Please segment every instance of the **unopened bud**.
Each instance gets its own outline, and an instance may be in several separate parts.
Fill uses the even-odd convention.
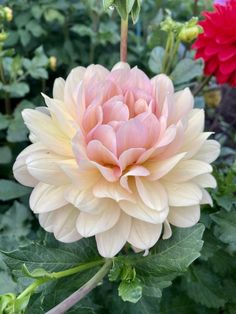
[[[49,59],[49,66],[52,71],[55,71],[57,67],[57,58],[55,56],[51,56]]]
[[[6,32],[1,32],[0,35],[0,42],[3,42],[7,39],[8,35]]]
[[[5,15],[5,17],[8,22],[11,22],[13,18],[13,13],[12,9],[8,7],[4,7],[4,10],[3,8]]]
[[[190,42],[197,38],[199,34],[203,33],[202,32],[202,30],[201,26],[197,25],[190,27],[189,28],[185,27],[180,31],[179,35],[179,39],[184,42]]]

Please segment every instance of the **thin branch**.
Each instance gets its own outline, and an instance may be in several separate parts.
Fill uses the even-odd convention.
[[[128,18],[125,20],[121,19],[121,34],[120,51],[120,61],[125,62],[127,62],[127,49],[128,31]]]
[[[106,275],[110,269],[112,264],[112,259],[107,259],[105,263],[99,271],[86,283],[79,289],[59,304],[45,314],[62,314],[64,313],[72,307],[78,302],[86,296],[89,292],[95,288],[98,284]]]

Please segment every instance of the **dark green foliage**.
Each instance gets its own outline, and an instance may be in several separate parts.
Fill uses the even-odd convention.
[[[36,279],[29,277],[29,272],[37,271],[38,277],[47,272],[60,271],[88,262],[99,260],[94,239],[85,239],[75,244],[60,244],[51,236],[40,230],[37,220],[28,209],[28,197],[31,190],[15,182],[12,173],[12,165],[17,155],[28,143],[28,133],[21,116],[21,111],[25,108],[32,108],[43,105],[41,90],[51,96],[53,79],[59,76],[65,77],[73,66],[97,63],[110,67],[119,60],[119,16],[108,7],[123,1],[103,0],[55,0],[13,0],[1,2],[13,8],[14,20],[5,26],[9,36],[0,52],[0,63],[3,64],[4,76],[0,80],[0,98],[1,102],[0,115],[0,249],[2,253],[0,259],[0,294],[12,293],[18,294]],[[174,229],[173,237],[169,240],[161,241],[152,249],[147,257],[129,251],[128,258],[123,251],[115,261],[107,279],[90,294],[67,313],[71,314],[157,314],[236,314],[236,308],[236,164],[232,164],[235,154],[235,130],[217,113],[219,123],[216,128],[218,138],[222,144],[222,157],[217,160],[215,173],[219,187],[211,193],[215,204],[212,208],[205,206],[202,211],[201,223],[190,229]],[[144,0],[142,6],[140,19],[136,25],[130,25],[129,36],[128,61],[133,65],[137,65],[152,77],[162,71],[166,33],[160,30],[160,24],[166,15],[166,9],[172,10],[172,17],[184,22],[211,5],[212,1],[198,1],[199,6],[196,13],[192,0],[185,1],[177,0]],[[28,299],[24,301],[29,303],[25,314],[43,314],[79,288],[95,274],[99,266],[81,273],[45,283]],[[177,57],[169,71],[177,89],[195,85],[202,72],[202,64],[193,60],[193,53],[189,51],[188,45],[181,44]],[[138,14],[140,1],[130,0],[120,13],[124,16],[131,11],[131,17],[135,21]],[[216,110],[207,108],[207,128],[214,130]],[[204,96],[199,95],[196,99],[196,106],[204,108]],[[55,56],[57,60],[56,69],[50,66],[50,56]],[[204,246],[202,239],[204,224],[206,228],[203,236]],[[104,13],[103,2],[108,9]],[[24,263],[28,271],[22,268]]]

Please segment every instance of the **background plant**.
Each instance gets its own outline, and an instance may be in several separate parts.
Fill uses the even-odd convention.
[[[44,313],[60,302],[90,279],[104,262],[97,254],[93,240],[83,240],[76,244],[68,245],[60,244],[40,229],[37,222],[28,209],[28,201],[29,189],[21,186],[14,181],[11,168],[16,155],[28,144],[28,135],[20,114],[22,109],[42,105],[41,90],[50,94],[54,77],[65,76],[71,68],[79,64],[100,63],[109,67],[119,60],[119,18],[115,10],[109,9],[105,12],[102,3],[94,0],[85,1],[43,0],[38,1],[20,0],[3,1],[2,11],[6,5],[13,10],[13,20],[8,21],[4,12],[1,19],[1,34],[5,34],[2,38],[0,46],[0,66],[1,70],[0,89],[1,108],[0,121],[0,169],[1,173],[0,188],[0,247],[2,251],[11,253],[2,253],[0,261],[0,294],[5,295],[0,300],[0,308],[3,313],[15,303],[15,298],[30,284],[38,280],[45,280],[44,284],[21,299],[18,303],[18,312],[33,313]],[[120,256],[114,260],[108,279],[67,313],[169,313],[236,313],[235,293],[236,289],[235,267],[236,241],[236,202],[235,195],[236,167],[234,162],[235,150],[235,124],[230,124],[229,113],[233,112],[235,104],[229,100],[232,90],[224,87],[222,92],[212,79],[196,96],[196,106],[203,108],[207,100],[207,128],[218,132],[217,139],[223,144],[222,155],[216,163],[215,175],[218,179],[218,189],[212,193],[214,204],[213,208],[205,206],[202,211],[202,221],[206,227],[203,238],[204,244],[200,258],[187,269],[188,265],[198,257],[202,245],[201,238],[203,231],[202,224],[187,230],[176,230],[174,240],[163,241],[153,249],[151,255],[144,260],[138,255]],[[176,54],[169,65],[163,63],[167,41],[165,26],[170,18],[184,27],[195,26],[186,24],[195,15],[199,15],[202,10],[211,6],[211,1],[147,0],[143,4],[139,20],[135,25],[130,25],[129,32],[128,61],[133,65],[137,65],[150,75],[166,71],[174,81],[177,90],[189,85],[193,91],[203,82],[201,62],[193,62],[193,53],[190,48],[191,42],[179,39],[180,28],[175,32]],[[58,273],[82,264],[94,262],[98,262],[97,266],[61,279],[54,280],[52,273]],[[170,244],[173,247],[169,254],[167,248]],[[224,109],[227,104],[227,116]],[[181,260],[183,253],[186,258]],[[35,269],[42,269],[35,273]]]

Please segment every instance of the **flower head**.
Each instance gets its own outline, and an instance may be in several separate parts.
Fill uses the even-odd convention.
[[[194,43],[193,48],[197,50],[195,58],[203,58],[205,62],[205,68],[204,70],[206,75],[212,75],[216,77],[219,84],[228,83],[233,86],[236,86],[236,14],[236,1],[232,0],[227,2],[224,6],[219,4],[215,4],[215,10],[212,12],[204,12],[205,20],[199,23],[203,28],[204,32],[200,34],[196,42]]]
[[[52,99],[44,95],[47,107],[40,107],[35,110],[27,109],[23,111],[23,118],[30,131],[30,138],[33,144],[26,148],[18,157],[14,165],[14,174],[16,179],[23,184],[34,188],[30,198],[30,208],[39,215],[39,221],[42,227],[49,232],[53,232],[57,239],[64,242],[70,242],[95,235],[98,249],[102,256],[109,257],[116,255],[128,241],[136,250],[148,250],[157,242],[160,236],[167,238],[171,236],[171,226],[188,227],[197,223],[200,215],[200,204],[211,203],[211,198],[205,188],[217,186],[215,180],[211,174],[212,168],[209,164],[216,159],[219,153],[219,145],[216,141],[207,139],[211,133],[203,132],[204,124],[204,110],[193,109],[193,97],[188,88],[175,94],[171,80],[166,75],[158,75],[150,80],[138,67],[130,69],[129,64],[119,63],[110,71],[99,65],[92,65],[87,68],[79,67],[73,69],[65,81],[61,77],[55,81]]]

